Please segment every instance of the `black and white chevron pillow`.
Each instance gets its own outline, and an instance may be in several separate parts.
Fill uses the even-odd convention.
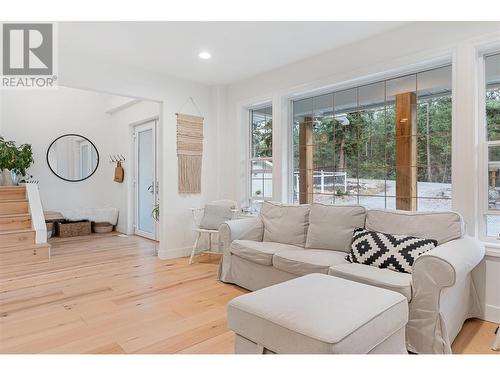
[[[353,238],[350,251],[346,258],[350,262],[391,269],[399,272],[412,273],[412,265],[417,257],[437,246],[437,240],[425,239],[404,235],[394,235],[371,231],[362,228],[354,229]]]

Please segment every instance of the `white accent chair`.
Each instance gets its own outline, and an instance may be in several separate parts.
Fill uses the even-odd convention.
[[[231,200],[218,200],[209,203],[201,208],[191,208],[192,213],[195,226],[196,238],[193,245],[189,261],[189,264],[192,264],[196,253],[215,254],[221,254],[221,248],[219,238],[219,229],[220,225],[229,220],[233,220],[236,216],[238,212],[237,203]],[[201,237],[204,234],[208,234],[208,249],[198,250]],[[216,235],[217,239],[216,243],[217,247],[216,251],[212,250],[213,241],[211,236]]]

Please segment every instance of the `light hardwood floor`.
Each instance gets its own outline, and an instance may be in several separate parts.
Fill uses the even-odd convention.
[[[114,235],[52,240],[52,257],[49,262],[27,265],[0,265],[0,353],[233,353],[234,334],[226,327],[226,305],[229,300],[244,293],[243,289],[216,281],[218,256],[198,256],[194,264],[189,267],[187,258],[162,261],[155,256],[156,243],[139,237],[121,237]],[[467,324],[453,346],[456,353],[495,353],[488,349],[493,337],[494,324],[471,320]]]

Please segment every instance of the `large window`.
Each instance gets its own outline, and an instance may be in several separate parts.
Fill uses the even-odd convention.
[[[294,101],[293,108],[293,201],[303,203],[317,202],[335,204],[361,204],[373,208],[395,208],[409,210],[451,210],[451,66],[439,68],[358,87]]]
[[[488,187],[487,202],[486,223],[486,236],[491,237],[500,238],[500,54],[485,56],[485,117],[486,131],[483,140],[484,148],[487,152],[487,163]],[[486,206],[484,200],[482,206]]]
[[[252,201],[259,201],[272,198],[272,105],[264,107],[250,110],[250,189]]]

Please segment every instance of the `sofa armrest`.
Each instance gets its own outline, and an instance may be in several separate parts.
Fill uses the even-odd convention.
[[[218,278],[220,281],[232,283],[233,279],[231,273],[231,258],[230,247],[233,240],[242,239],[258,241],[262,241],[263,239],[264,226],[260,217],[253,217],[251,218],[246,218],[233,220],[224,222],[219,228],[219,242],[222,246],[223,252],[223,256],[219,265]]]
[[[258,241],[262,241],[263,237],[263,231],[264,229],[262,221],[259,217],[253,217],[251,218],[246,218],[227,221],[222,224],[219,229],[219,240],[223,247],[224,251],[229,250],[232,241],[239,239],[244,239]]]
[[[470,274],[483,258],[485,253],[484,245],[479,241],[467,235],[462,238],[450,241],[438,246],[422,255],[415,260],[412,270],[412,285],[413,291],[410,306],[410,320],[407,326],[407,333],[409,350],[419,353],[450,353],[452,339],[450,329],[464,321],[461,317],[468,308],[470,295],[469,284]]]
[[[438,246],[418,257],[414,263],[412,273],[414,287],[418,285],[421,280],[425,280],[425,277],[421,278],[424,273],[431,277],[433,284],[441,288],[453,286],[457,279],[465,276],[471,272],[479,263],[484,258],[485,252],[485,246],[479,241],[467,235],[462,238],[450,241]]]

